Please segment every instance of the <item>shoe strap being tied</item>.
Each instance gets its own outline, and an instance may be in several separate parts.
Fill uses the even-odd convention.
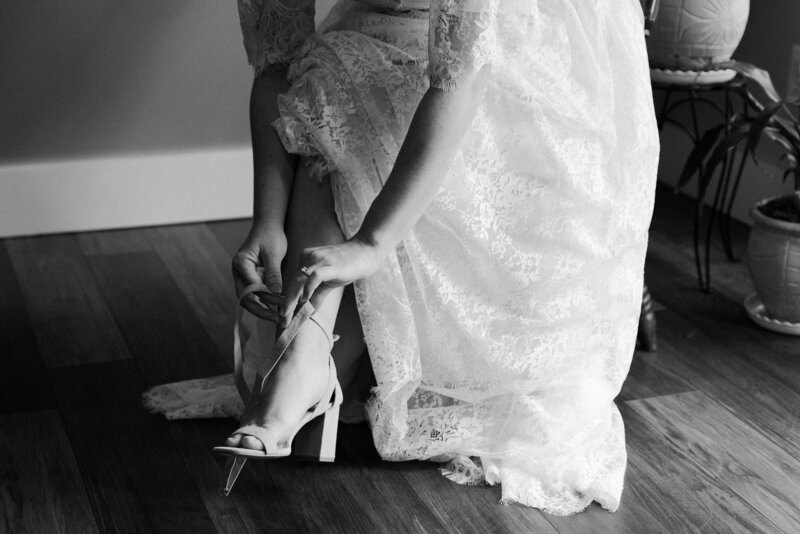
[[[283,356],[294,338],[305,321],[310,318],[322,331],[331,346],[340,337],[335,335],[331,336],[313,316],[315,309],[308,300],[297,312],[286,329],[280,334],[273,347],[273,354],[276,349],[281,351],[273,358],[266,358],[257,371],[256,380],[260,391],[266,379]],[[234,382],[243,401],[247,403],[252,393],[244,377],[244,361],[240,331],[240,326],[244,311],[241,304],[248,295],[259,292],[271,293],[264,284],[256,283],[248,286],[241,292],[235,316],[234,335]]]
[[[244,377],[244,365],[240,330],[240,326],[244,311],[242,304],[245,298],[250,295],[257,292],[265,292],[270,293],[269,289],[263,284],[255,283],[246,287],[241,293],[239,297],[239,302],[236,308],[234,326],[234,381],[242,400],[246,403],[251,394],[250,389]]]

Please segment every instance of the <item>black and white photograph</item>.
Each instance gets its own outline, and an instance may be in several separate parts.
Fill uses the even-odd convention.
[[[100,533],[587,534],[799,533],[800,512],[800,2],[782,0],[143,0],[139,2],[6,0],[0,4],[0,534]]]

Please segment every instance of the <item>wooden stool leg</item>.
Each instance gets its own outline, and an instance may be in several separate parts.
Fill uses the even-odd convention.
[[[639,322],[637,340],[637,348],[644,351],[653,351],[657,350],[656,328],[656,320],[653,308],[653,302],[646,283],[644,284],[640,318]]]

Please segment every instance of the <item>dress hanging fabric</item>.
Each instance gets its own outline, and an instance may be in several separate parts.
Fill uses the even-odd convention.
[[[485,68],[490,82],[443,186],[424,215],[375,275],[354,284],[358,307],[377,383],[366,409],[377,450],[387,460],[425,459],[446,462],[443,473],[456,482],[501,484],[503,500],[534,506],[559,516],[579,512],[594,500],[613,512],[619,505],[626,462],[624,427],[614,401],[630,366],[640,305],[644,257],[654,194],[658,147],[640,7],[636,0],[403,0],[339,1],[319,31],[312,32],[313,0],[239,0],[248,56],[258,72],[275,64],[288,65],[290,88],[279,100],[280,117],[273,125],[289,151],[301,155],[322,179],[331,180],[340,224],[347,237],[353,235],[389,174],[419,100],[430,86],[452,91],[465,71]],[[236,411],[235,402],[225,398],[233,382],[219,400],[225,414]],[[274,25],[304,32],[302,40],[293,32],[265,32]]]

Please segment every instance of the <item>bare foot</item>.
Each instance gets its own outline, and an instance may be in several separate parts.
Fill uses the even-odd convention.
[[[241,425],[257,425],[269,430],[276,439],[277,444],[264,444],[257,438],[240,434],[234,434],[225,441],[226,446],[264,450],[266,445],[269,451],[278,444],[286,444],[290,439],[299,422],[306,412],[322,400],[329,379],[329,360],[330,347],[328,339],[319,326],[309,319],[301,327],[297,335],[278,364],[269,376],[261,394],[254,393],[241,419]]]

